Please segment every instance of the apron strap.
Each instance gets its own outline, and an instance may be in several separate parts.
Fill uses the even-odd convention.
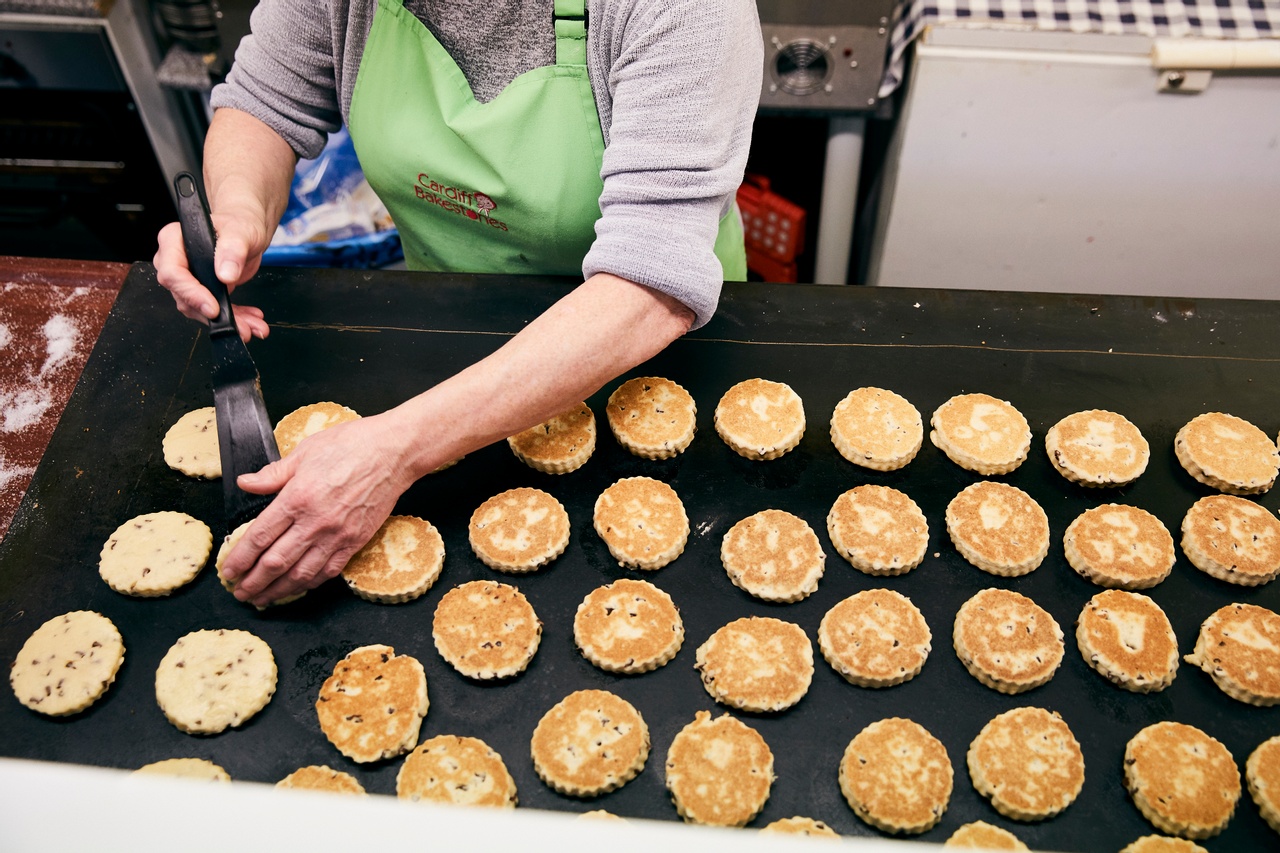
[[[556,65],[584,66],[586,62],[586,17],[585,0],[554,0],[554,24],[556,40]]]

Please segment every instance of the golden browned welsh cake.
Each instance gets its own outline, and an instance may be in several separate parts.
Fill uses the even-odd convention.
[[[229,774],[220,766],[206,759],[194,758],[171,758],[149,763],[131,772],[136,775],[159,775],[225,783],[231,781]]]
[[[336,770],[325,765],[308,765],[294,771],[275,784],[277,788],[299,789],[321,791],[332,793],[359,795],[367,794],[365,789],[355,777],[343,771]]]
[[[421,518],[405,515],[392,515],[383,524],[368,543],[354,555],[342,571],[343,580],[360,598],[379,603],[402,603],[418,598],[431,588],[442,572],[445,553],[443,539],[435,527]]]
[[[911,498],[896,489],[879,485],[865,484],[850,489],[837,498],[828,514],[827,528],[834,547],[855,568],[867,574],[880,576],[899,575],[914,569],[922,562],[928,543],[928,525],[924,514]]]
[[[1145,727],[1128,741],[1124,755],[1124,777],[1126,787],[1142,815],[1163,832],[1191,839],[1207,838],[1219,834],[1231,819],[1241,791],[1239,771],[1231,754],[1224,745],[1196,727],[1170,720]]]
[[[1157,835],[1147,835],[1135,840],[1123,848],[1119,853],[1209,853],[1206,849],[1190,840]]]
[[[525,464],[543,473],[564,474],[576,470],[586,463],[594,451],[596,443],[596,426],[593,412],[584,402],[537,425],[508,438],[508,444],[514,455]]]
[[[971,744],[966,757],[972,783],[978,792],[989,799],[1000,813],[1015,820],[1034,821],[1050,818],[1065,810],[1077,797],[1083,785],[1085,768],[1082,751],[1071,730],[1059,714],[1035,707],[1019,707],[998,715],[986,724]]]
[[[650,751],[650,735],[643,717],[630,703],[613,693],[602,690],[579,690],[570,694],[546,712],[535,727],[531,742],[531,752],[535,771],[544,782],[559,793],[577,797],[592,797],[617,789],[642,772]]]
[[[930,440],[952,461],[964,468],[985,475],[1009,473],[1017,468],[1027,457],[1030,447],[1031,432],[1025,417],[1010,403],[982,393],[955,395],[937,408],[931,418]]]
[[[1048,553],[1050,532],[1047,515],[1035,500],[1024,491],[1008,484],[990,481],[980,481],[965,488],[949,503],[945,515],[948,533],[960,554],[970,563],[991,574],[1003,577],[1012,577],[1027,574],[1037,568]]]
[[[780,457],[796,447],[804,434],[806,424],[802,400],[788,384],[755,378],[738,383],[726,391],[716,407],[714,421],[717,432],[725,442],[735,453],[752,460],[772,460]]]
[[[834,409],[830,426],[830,434],[834,445],[843,458],[855,464],[872,470],[887,471],[900,469],[914,459],[923,443],[923,425],[920,413],[909,401],[892,391],[873,387],[863,387],[850,392]]]
[[[329,741],[344,755],[357,763],[367,763],[399,755],[413,748],[429,706],[425,673],[419,661],[410,655],[397,655],[391,646],[376,644],[356,648],[335,665],[333,672],[321,687],[315,706],[321,730]]]
[[[396,776],[396,793],[398,798],[414,802],[423,801],[442,804],[514,808],[518,801],[516,785],[500,755],[479,738],[441,735],[424,740],[407,756]]]
[[[610,395],[606,408],[606,416],[612,432],[620,444],[634,455],[651,459],[664,459],[674,457],[688,447],[694,437],[696,425],[696,404],[688,391],[669,379],[658,377],[637,377],[624,382]]]
[[[1025,596],[1008,590],[989,588],[976,594],[960,607],[954,623],[953,642],[957,655],[968,671],[983,684],[1002,693],[1020,693],[1047,683],[1054,675],[1064,656],[1063,633],[1052,615]]]
[[[207,561],[212,548],[212,532],[203,522],[185,513],[168,511],[143,514],[131,519],[116,529],[103,545],[100,553],[99,572],[104,581],[117,592],[137,597],[165,597],[195,578]]]
[[[695,666],[707,691],[715,700],[739,709],[758,712],[776,712],[795,705],[808,691],[814,671],[812,645],[802,628],[792,623],[770,617],[745,617],[731,622],[714,632],[697,650]]]
[[[266,706],[274,694],[277,683],[277,667],[271,650],[267,643],[250,632],[232,629],[192,631],[177,640],[160,661],[155,678],[156,699],[164,715],[177,729],[190,734],[215,734],[248,721]]]
[[[342,423],[358,420],[360,416],[357,412],[343,405],[331,402],[321,402],[301,407],[288,414],[278,422],[274,430],[274,435],[281,458],[291,454],[305,438]]]
[[[1280,453],[1275,442],[1250,422],[1225,413],[1211,412],[1196,417],[1181,428],[1175,436],[1174,451],[1180,463],[1194,479],[1219,491],[1239,495],[1264,493],[1272,487],[1280,470]]]
[[[953,769],[944,745],[923,727],[911,720],[893,717],[871,723],[849,742],[839,766],[838,778],[841,790],[847,802],[860,819],[886,832],[916,834],[926,831],[938,823],[947,808],[953,787]]]
[[[1016,836],[1007,830],[982,821],[975,821],[963,825],[950,835],[943,846],[949,848],[992,850],[1026,851],[1030,849]]]
[[[1123,416],[1110,411],[1088,410],[1068,415],[1048,430],[1045,441],[1047,454],[1055,469],[1068,480],[1088,487],[1120,487],[1133,482],[1146,470],[1150,456],[1149,444],[1135,425]]]
[[[1257,746],[1250,755],[1246,763],[1246,779],[1248,790],[1262,817],[1273,830],[1280,833],[1280,734],[1267,739]]]
[[[469,525],[469,539],[473,552],[486,565],[496,570],[511,573],[524,573],[536,570],[548,564],[563,553],[569,542],[570,532],[569,516],[561,503],[547,492],[533,488],[522,487],[505,491],[488,499],[473,512]]]
[[[17,700],[30,709],[47,716],[66,716],[86,709],[100,698],[113,683],[124,658],[125,650],[121,634],[110,619],[98,612],[81,610],[66,613],[46,621],[28,637],[12,662],[10,670],[10,683]]]
[[[822,821],[802,816],[793,816],[795,817],[778,819],[761,828],[760,832],[766,834],[796,835],[805,836],[839,838],[839,834],[832,829]]]
[[[539,647],[543,625],[525,596],[516,587],[492,581],[471,581],[449,590],[438,603],[433,620],[432,636],[436,649],[446,661],[464,676],[479,680],[492,680],[512,677],[525,670]]]
[[[1129,691],[1146,693],[1163,690],[1174,681],[1178,665],[1177,640],[1168,617],[1155,601],[1143,594],[1118,590],[1108,590],[1097,594],[1085,604],[1077,621],[1076,638],[1083,659],[1096,671],[1113,684]]]
[[[793,602],[803,599],[816,590],[825,568],[825,555],[817,536],[806,521],[788,512],[770,509],[759,512],[736,523],[724,536],[721,547],[721,560],[727,574],[735,586],[762,600],[776,602]]]
[[[191,477],[205,479],[216,479],[221,477],[221,464],[214,406],[208,406],[187,412],[168,429],[162,441],[162,451],[166,464],[171,468]]]
[[[1235,603],[1221,608],[1205,619],[1201,626],[1193,652],[1185,657],[1185,661],[1205,671],[1222,691],[1233,698],[1252,705],[1269,706],[1280,703],[1280,615],[1258,605]]]
[[[773,779],[773,755],[768,745],[756,730],[726,713],[713,720],[708,711],[697,711],[694,720],[679,731],[669,747],[665,763],[666,785],[678,813],[686,822],[716,826],[741,827],[751,821],[763,808],[769,796]]]
[[[1108,503],[1087,510],[1070,523],[1064,534],[1064,552],[1070,566],[1084,578],[1103,587],[1135,590],[1153,587],[1168,577],[1175,562],[1176,555],[1172,536],[1162,522],[1154,515],[1137,507]]]
[[[682,645],[684,637],[683,623],[678,609],[668,594],[646,581],[623,578],[594,590],[586,596],[577,609],[574,621],[574,640],[588,662],[606,671],[628,674],[647,672],[662,666],[674,657]]]
[[[593,514],[594,527],[620,566],[652,571],[663,567],[683,553],[689,534],[689,522],[682,502],[672,486],[649,477],[628,477],[617,481],[603,491],[597,499]]]
[[[818,630],[819,646],[824,657],[849,683],[864,687],[886,687],[902,683],[913,678],[920,672],[931,649],[931,633],[919,609],[903,594],[888,589],[874,589],[856,593],[833,606],[824,616]]]
[[[1242,586],[1258,586],[1269,582],[1280,574],[1280,519],[1267,509],[1247,499],[1228,495],[1215,495],[1200,499],[1187,510],[1182,523],[1182,548],[1189,560],[1200,570],[1216,578]]]

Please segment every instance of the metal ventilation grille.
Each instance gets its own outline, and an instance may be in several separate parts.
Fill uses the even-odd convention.
[[[830,55],[823,45],[808,39],[798,39],[778,46],[772,69],[772,73],[779,89],[788,94],[798,96],[810,95],[823,89],[832,75],[832,64]]]

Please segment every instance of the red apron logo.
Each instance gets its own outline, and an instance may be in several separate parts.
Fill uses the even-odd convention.
[[[492,198],[483,192],[469,191],[453,186],[443,184],[431,179],[427,173],[419,173],[414,188],[415,196],[419,199],[436,205],[444,211],[467,217],[478,224],[482,223],[504,231],[509,231],[507,224],[489,215],[499,206]]]

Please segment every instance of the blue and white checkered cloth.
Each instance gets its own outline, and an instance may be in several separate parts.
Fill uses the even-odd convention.
[[[1137,34],[1155,37],[1187,37],[1234,39],[1280,38],[1280,0],[903,0],[896,8],[885,73],[879,96],[889,96],[902,82],[906,53],[913,40],[930,24],[952,22],[975,24],[990,22],[992,26],[1107,34]]]

